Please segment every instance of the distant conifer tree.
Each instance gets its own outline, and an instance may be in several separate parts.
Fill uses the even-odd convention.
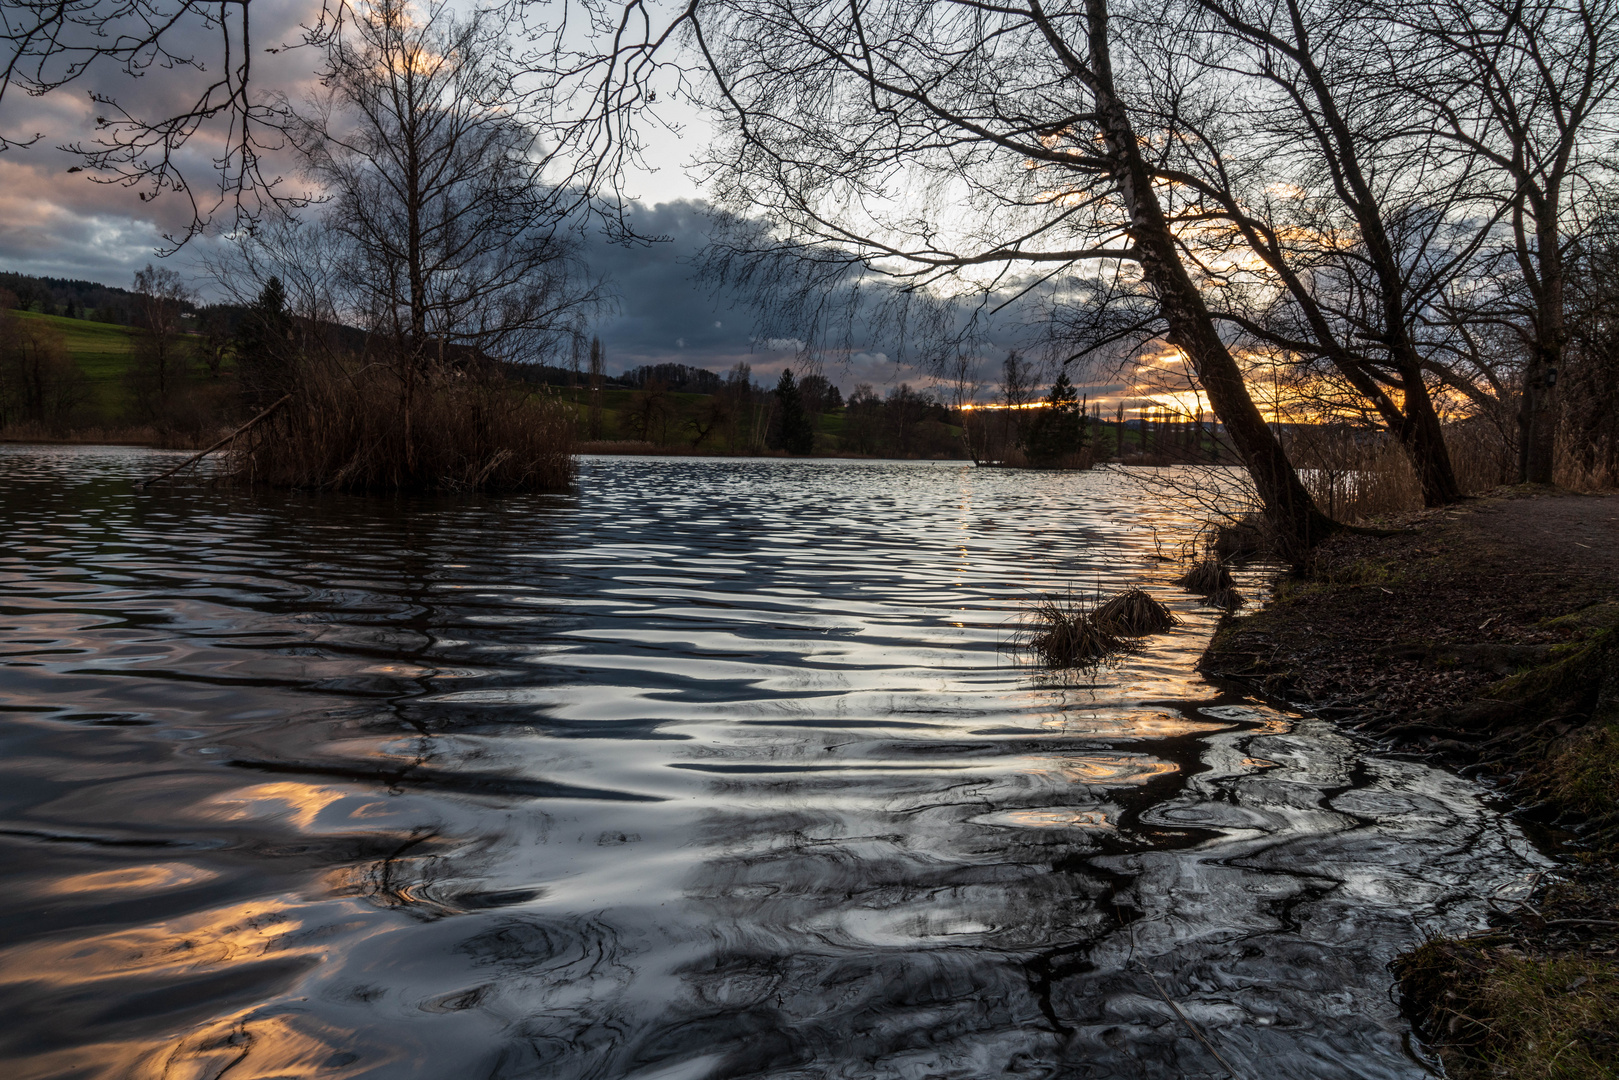
[[[814,436],[798,385],[790,369],[784,369],[774,392],[777,397],[781,415],[781,445],[789,454],[807,455],[813,452]]]
[[[1085,433],[1079,395],[1064,371],[1058,377],[1046,399],[1047,407],[1038,411],[1028,426],[1024,439],[1023,450],[1032,465],[1063,467],[1082,450]]]
[[[285,290],[279,277],[270,277],[237,328],[235,347],[238,375],[243,390],[250,403],[263,404],[291,390],[293,351],[293,320],[288,310]]]

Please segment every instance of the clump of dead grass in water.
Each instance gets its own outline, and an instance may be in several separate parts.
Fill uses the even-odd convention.
[[[1041,664],[1052,669],[1091,668],[1113,661],[1134,650],[1140,638],[1172,628],[1181,622],[1169,609],[1141,589],[1132,587],[1112,597],[1089,600],[1073,593],[1047,594],[1035,601],[1025,613],[1023,626],[1014,637],[1013,651],[1036,658]]]
[[[548,395],[529,393],[500,379],[453,372],[422,374],[407,388],[394,370],[377,365],[355,368],[334,364],[301,372],[291,400],[272,417],[241,436],[228,451],[226,475],[237,482],[294,488],[351,491],[445,491],[515,492],[565,490],[575,477],[574,426],[566,408]]]
[[[1097,605],[1071,593],[1046,594],[1037,599],[1024,614],[1024,624],[1013,638],[1014,652],[1032,656],[1045,666],[1053,669],[1084,668],[1099,666],[1129,649],[1131,644],[1128,638],[1114,632],[1095,619]]]
[[[1448,1074],[1460,1080],[1515,1078],[1542,1080],[1598,1080],[1619,1075],[1619,973],[1612,963],[1581,955],[1539,958],[1477,942],[1435,938],[1396,962],[1406,1009],[1425,1038],[1440,1045]]]
[[[1196,595],[1209,597],[1223,590],[1231,589],[1233,585],[1233,578],[1225,564],[1216,554],[1209,553],[1193,565],[1186,573],[1176,580],[1176,583]]]
[[[1120,636],[1139,637],[1168,630],[1179,624],[1180,620],[1164,605],[1139,588],[1132,587],[1100,604],[1091,616],[1097,624]]]

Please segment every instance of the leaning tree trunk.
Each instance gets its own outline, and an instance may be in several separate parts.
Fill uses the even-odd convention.
[[[1424,383],[1421,369],[1413,354],[1399,366],[1404,387],[1402,416],[1396,434],[1416,474],[1425,507],[1436,507],[1459,501],[1463,496],[1444,437],[1438,413]]]
[[[1151,177],[1127,111],[1112,84],[1106,0],[1088,0],[1090,81],[1108,150],[1117,162],[1116,175],[1130,218],[1129,234],[1169,329],[1167,340],[1185,354],[1252,480],[1282,556],[1295,564],[1338,526],[1320,512],[1250,395],[1242,370],[1217,332],[1210,312],[1179,258],[1170,227],[1151,184]]]

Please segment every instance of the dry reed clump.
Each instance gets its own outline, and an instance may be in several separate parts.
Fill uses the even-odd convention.
[[[1164,605],[1139,588],[1132,587],[1100,604],[1092,614],[1093,621],[1118,636],[1139,637],[1168,630],[1180,623],[1179,619]]]
[[[352,491],[445,491],[518,492],[566,489],[575,476],[573,422],[565,407],[547,396],[530,394],[503,381],[450,373],[418,376],[408,391],[394,372],[377,365],[359,368],[335,365],[303,371],[287,405],[237,439],[227,452],[226,476],[238,482],[295,488]]]
[[[1093,605],[1071,593],[1067,594],[1046,594],[1038,599],[1025,614],[1025,625],[1014,638],[1014,650],[1031,654],[1047,667],[1055,669],[1095,666],[1130,648],[1129,640],[1097,622]]]
[[[1014,639],[1014,650],[1032,655],[1046,666],[1055,669],[1096,666],[1132,650],[1140,638],[1172,628],[1181,622],[1170,610],[1141,589],[1133,587],[1110,598],[1092,602],[1071,593],[1043,595],[1025,612],[1025,624]]]
[[[1223,591],[1232,590],[1233,582],[1232,576],[1224,563],[1217,555],[1210,553],[1194,564],[1188,572],[1174,582],[1196,595],[1210,597]]]

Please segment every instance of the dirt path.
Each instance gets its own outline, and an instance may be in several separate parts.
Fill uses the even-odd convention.
[[[1605,603],[1619,603],[1619,496],[1511,496],[1474,499],[1461,506],[1411,515],[1391,524],[1392,535],[1345,534],[1322,545],[1307,576],[1279,581],[1274,598],[1259,612],[1235,620],[1217,635],[1203,664],[1212,673],[1256,683],[1266,692],[1375,729],[1428,721],[1436,710],[1451,712],[1492,683],[1550,656],[1550,650],[1587,632],[1580,620],[1557,622]]]
[[[1619,584],[1619,493],[1602,496],[1582,496],[1572,495],[1480,500],[1472,512],[1460,518],[1459,527],[1473,531],[1500,546],[1505,554],[1517,555],[1525,567],[1554,566],[1566,571]]]

